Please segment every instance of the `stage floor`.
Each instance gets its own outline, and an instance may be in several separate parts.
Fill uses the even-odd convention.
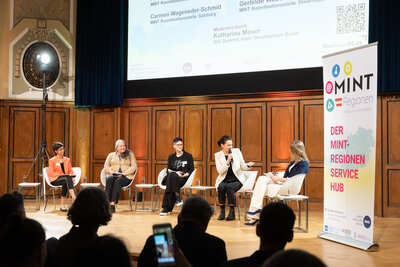
[[[375,217],[374,240],[381,248],[376,252],[367,252],[354,248],[318,238],[317,234],[323,229],[323,216],[322,212],[311,211],[309,215],[309,232],[305,233],[295,230],[294,240],[285,247],[303,249],[319,257],[329,266],[400,266],[400,218],[381,218]],[[121,201],[110,223],[106,226],[100,227],[99,235],[111,234],[122,239],[132,253],[140,253],[148,236],[152,233],[152,224],[169,223],[176,225],[178,211],[176,207],[170,216],[161,217],[158,212],[131,212],[127,201]],[[242,216],[242,221],[218,221],[215,214],[210,222],[207,232],[223,239],[226,243],[228,259],[232,259],[249,255],[258,249],[259,241],[255,233],[255,227],[245,226]],[[28,202],[25,202],[27,217],[35,219],[43,225],[46,231],[47,238],[54,236],[58,238],[68,232],[72,225],[66,218],[66,213],[55,210],[51,200],[45,213],[42,205],[39,211],[28,209],[35,204]]]

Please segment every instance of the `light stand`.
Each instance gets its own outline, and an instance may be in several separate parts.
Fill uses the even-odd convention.
[[[46,87],[46,73],[50,71],[54,67],[50,64],[51,59],[47,53],[42,53],[37,55],[36,60],[36,64],[38,69],[43,72],[43,94],[41,107],[42,113],[42,124],[41,131],[39,136],[40,142],[40,147],[36,156],[30,168],[27,173],[24,177],[27,177],[31,171],[36,161],[39,156],[39,166],[42,166],[39,170],[39,177],[41,177],[41,181],[43,185],[43,199],[45,204],[46,202],[45,182],[43,171],[45,167],[45,162],[46,158],[49,159],[49,155],[47,150],[46,133],[46,102],[48,98]]]

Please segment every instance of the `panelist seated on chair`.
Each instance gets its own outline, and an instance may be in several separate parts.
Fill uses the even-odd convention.
[[[245,163],[240,149],[236,148],[232,149],[232,137],[224,135],[217,143],[221,147],[221,151],[215,153],[215,158],[216,168],[219,175],[216,180],[216,186],[218,193],[218,197],[220,209],[220,213],[218,220],[225,220],[225,206],[226,196],[228,199],[228,204],[230,208],[229,214],[226,218],[227,221],[234,220],[235,218],[234,208],[236,199],[235,194],[243,185],[245,178],[243,171],[248,170],[254,165],[254,162]]]
[[[122,187],[129,185],[134,177],[134,175],[137,169],[137,164],[135,156],[133,152],[128,149],[124,140],[120,139],[115,142],[115,152],[111,152],[107,157],[104,167],[105,171],[107,175],[106,180],[106,187],[105,189],[110,202],[111,210],[113,212],[115,212],[115,205],[118,201],[120,197]]]
[[[292,162],[288,166],[285,171],[283,177],[278,177],[275,173],[271,172],[267,173],[263,176],[259,177],[254,188],[253,194],[249,208],[249,211],[245,212],[253,219],[249,222],[245,223],[247,225],[254,225],[258,220],[259,215],[258,214],[261,210],[263,202],[263,199],[267,191],[269,186],[274,186],[277,190],[289,179],[299,174],[307,174],[309,170],[309,162],[305,151],[305,147],[302,141],[298,140],[293,140],[290,145],[290,150]]]
[[[191,173],[194,171],[194,167],[193,158],[191,154],[183,150],[183,141],[181,137],[176,137],[173,141],[173,147],[176,151],[168,157],[167,174],[162,181],[162,185],[166,185],[165,193],[162,205],[162,210],[160,213],[161,216],[168,215],[173,209],[176,202],[178,206],[184,204],[180,198],[180,189],[186,182]]]
[[[67,192],[68,192],[74,201],[76,197],[73,185],[75,180],[73,176],[74,174],[71,163],[70,159],[64,156],[64,145],[60,142],[55,142],[52,146],[52,151],[54,152],[55,156],[49,160],[49,167],[47,172],[50,183],[55,186],[62,186],[61,197],[61,206],[60,211],[67,211],[64,203],[66,198]]]

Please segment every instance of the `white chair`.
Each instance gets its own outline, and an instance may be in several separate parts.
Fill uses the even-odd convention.
[[[184,194],[186,189],[190,189],[190,187],[191,187],[195,176],[196,170],[195,168],[194,171],[191,173],[186,182],[181,188],[180,190],[183,191],[183,196]]]
[[[267,199],[271,199],[274,201],[284,201],[287,205],[289,201],[296,201],[297,206],[299,214],[297,218],[298,222],[298,226],[294,228],[296,228],[308,232],[308,196],[299,195],[301,188],[305,178],[306,174],[298,174],[289,179],[283,184],[269,184],[265,196]],[[306,226],[304,229],[301,225],[301,202],[306,201]]]
[[[246,179],[245,182],[242,187],[236,193],[236,197],[237,201],[236,201],[238,209],[238,213],[239,221],[240,221],[241,212],[240,210],[239,199],[239,195],[244,195],[246,191],[246,190],[253,189],[255,182],[255,181],[257,177],[258,171],[243,171],[244,175]]]
[[[163,185],[162,182],[164,178],[168,173],[167,172],[167,168],[163,168],[158,175],[157,181],[160,188],[161,189],[165,190],[166,189],[166,185]],[[196,169],[193,169],[195,170],[191,173],[186,182],[181,188],[181,191],[185,191],[186,189],[190,189],[191,186],[193,182],[196,171]],[[161,202],[158,198],[156,204],[157,205],[158,200],[159,202],[159,209],[160,207]]]
[[[281,184],[269,184],[266,191],[265,196],[269,198],[270,199],[278,199],[279,194],[280,195],[298,195],[300,192],[306,174],[298,174],[288,179],[285,183]]]
[[[158,203],[159,208],[157,209],[160,209],[161,203],[160,197],[161,191],[161,189],[164,190],[166,189],[166,186],[161,184],[164,178],[167,174],[167,168],[163,168],[159,173],[157,178],[157,182],[159,187],[160,188],[158,192],[159,192],[158,195],[155,206],[156,207]]]
[[[45,195],[46,193],[46,183],[49,187],[49,191],[52,191],[53,193],[54,207],[55,210],[56,208],[55,194],[54,191],[57,190],[61,190],[62,188],[62,186],[61,185],[57,186],[55,186],[49,181],[48,172],[48,167],[47,167],[43,169],[43,178],[47,182],[43,183],[43,190]],[[75,175],[74,182],[73,186],[75,187],[79,182],[81,178],[81,168],[79,167],[72,167],[72,169]],[[44,209],[45,212],[47,206],[48,198],[46,198]]]
[[[254,186],[255,181],[258,173],[258,171],[243,171],[243,173],[245,177],[245,181],[242,187],[235,193],[236,197],[236,203],[238,210],[238,214],[239,222],[241,218],[240,217],[241,213],[240,209],[239,198],[240,195],[244,195],[246,191],[252,189]],[[218,191],[216,187],[216,191],[214,203],[214,209],[216,209],[216,197]]]
[[[161,170],[158,175],[157,181],[160,188],[164,190],[166,189],[166,186],[161,184],[163,183],[162,182],[164,178],[167,174],[167,168],[165,168]]]
[[[129,184],[121,188],[121,190],[126,191],[128,191],[128,197],[131,211],[133,211],[131,199],[131,186],[134,180],[137,173],[137,171],[136,170]],[[106,172],[104,168],[103,168],[101,172],[100,178],[102,183],[105,188],[106,185]]]

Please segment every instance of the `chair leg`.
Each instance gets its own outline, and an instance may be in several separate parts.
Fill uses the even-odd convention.
[[[236,203],[235,203],[237,207],[238,211],[238,217],[240,222],[240,209],[239,198],[239,194],[235,193],[235,198],[236,202],[235,200]]]
[[[156,210],[157,209],[157,205],[160,199],[160,192],[161,188],[157,187],[159,188],[156,188],[157,192],[157,198],[153,208],[153,210]]]
[[[216,212],[217,198],[217,192],[215,189],[214,200],[214,214],[218,213]]]
[[[137,187],[135,187],[135,212],[137,209],[137,203],[138,191]]]
[[[45,211],[47,206],[48,198],[49,197],[47,197],[44,204],[44,213]],[[46,194],[46,192],[43,193]],[[45,191],[45,190],[44,189],[44,191]]]
[[[131,211],[133,211],[132,207],[131,198],[131,188],[128,188],[128,195],[130,207]]]
[[[150,211],[152,212],[154,211],[153,206],[154,191],[154,187],[151,187],[150,190],[151,190],[150,195],[150,199],[151,197],[150,202]],[[143,195],[143,199],[142,200],[144,204],[144,193]]]
[[[52,191],[53,193],[53,198],[54,206],[54,210],[56,210],[56,206],[55,195],[54,190],[55,192],[54,188]]]

